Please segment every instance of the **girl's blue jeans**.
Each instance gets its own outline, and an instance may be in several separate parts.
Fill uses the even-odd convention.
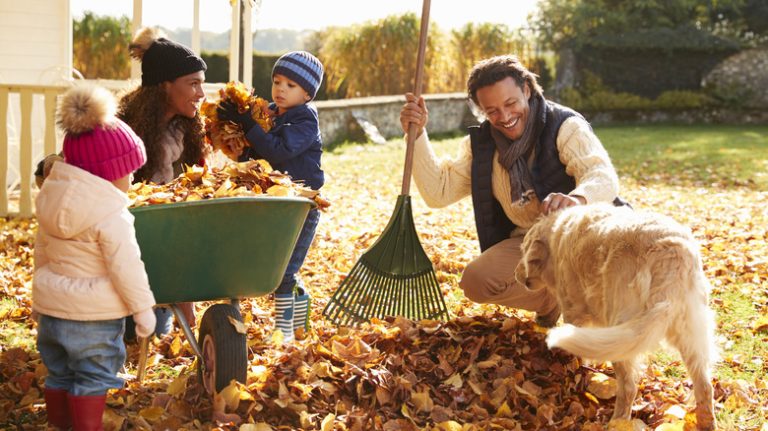
[[[124,381],[116,376],[126,358],[125,346],[123,341],[124,319],[93,321],[78,321],[62,319],[40,314],[38,328],[37,347],[41,355],[42,361],[49,371],[45,383],[46,388],[67,390],[73,396],[85,396],[102,395],[112,388],[122,388]]]
[[[285,272],[281,283],[275,291],[276,294],[292,294],[295,286],[301,295],[305,292],[303,283],[298,275],[298,272],[304,261],[314,237],[315,233],[320,217],[320,212],[316,209],[311,209],[305,221]]]

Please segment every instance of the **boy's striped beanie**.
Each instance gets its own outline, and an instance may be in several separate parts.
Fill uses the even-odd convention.
[[[279,74],[284,76],[294,81],[306,91],[313,100],[322,81],[324,70],[322,64],[315,56],[308,52],[304,51],[294,51],[285,54],[278,59],[275,64],[272,71],[272,76]]]

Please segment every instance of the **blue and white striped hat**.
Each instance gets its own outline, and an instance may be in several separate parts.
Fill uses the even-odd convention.
[[[323,66],[319,60],[309,52],[303,51],[294,51],[285,54],[278,59],[275,64],[272,71],[272,77],[276,74],[280,74],[294,81],[306,91],[313,100],[316,95],[319,87],[322,81],[324,71]]]

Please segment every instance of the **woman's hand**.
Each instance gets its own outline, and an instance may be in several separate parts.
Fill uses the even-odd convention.
[[[428,119],[428,112],[423,97],[416,98],[415,94],[409,93],[405,93],[406,103],[404,104],[400,114],[400,120],[402,129],[407,135],[409,132],[409,125],[413,122],[416,126],[417,130],[414,138],[418,138],[424,132]]]
[[[546,215],[556,211],[564,209],[573,206],[586,204],[586,199],[581,196],[572,196],[560,193],[550,193],[542,202],[542,213]]]

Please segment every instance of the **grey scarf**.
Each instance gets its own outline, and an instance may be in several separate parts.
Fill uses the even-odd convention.
[[[491,126],[491,134],[495,142],[501,164],[509,172],[512,202],[518,202],[521,198],[525,202],[533,189],[533,180],[527,163],[538,141],[545,124],[546,116],[543,97],[538,94],[534,94],[529,101],[529,115],[520,139],[512,141],[495,128]]]

